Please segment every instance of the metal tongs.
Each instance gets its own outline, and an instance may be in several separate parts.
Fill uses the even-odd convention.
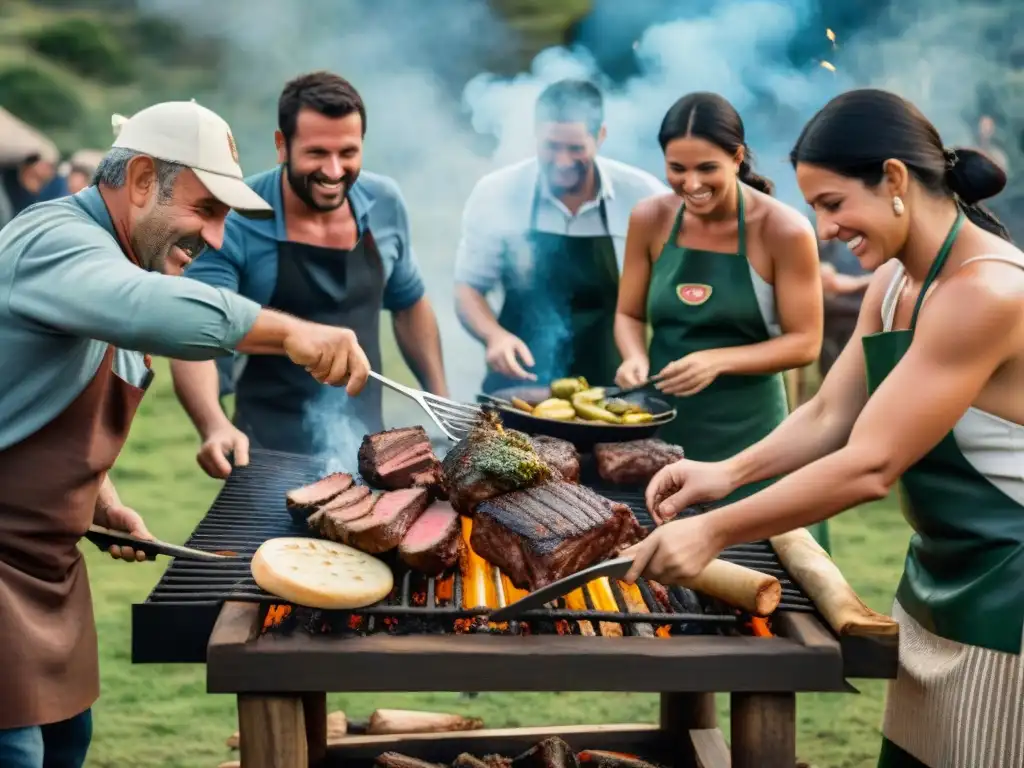
[[[460,403],[419,390],[415,390],[393,381],[371,370],[368,374],[385,386],[415,401],[431,418],[440,430],[451,440],[456,442],[465,437],[476,423],[482,412],[479,406]]]
[[[124,532],[114,530],[93,524],[85,535],[87,539],[97,546],[101,551],[107,551],[112,545],[132,547],[135,551],[143,551],[150,560],[154,559],[158,554],[178,559],[206,561],[232,559],[236,555],[214,553],[171,544],[157,540],[145,540],[134,537]]]

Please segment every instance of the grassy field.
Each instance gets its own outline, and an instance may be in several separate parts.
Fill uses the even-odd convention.
[[[95,709],[95,739],[88,765],[94,768],[119,768],[123,765],[210,768],[233,756],[223,743],[236,727],[234,698],[205,694],[204,667],[175,665],[131,665],[130,660],[130,604],[143,601],[159,577],[165,562],[130,564],[112,560],[85,543],[96,608],[102,668],[102,696]],[[197,438],[173,395],[167,365],[158,360],[158,376],[144,403],[113,476],[123,499],[144,514],[153,533],[172,542],[183,542],[212,501],[220,483],[207,478],[194,462]],[[656,697],[637,694],[482,694],[475,700],[460,699],[457,693],[393,695],[331,695],[329,707],[344,710],[353,718],[364,718],[377,706],[427,708],[482,716],[489,726],[656,721]],[[874,765],[885,685],[876,682],[855,681],[862,695],[802,695],[799,700],[799,755],[820,768],[857,768]],[[873,608],[886,612],[898,578],[907,536],[905,524],[891,504],[881,503],[849,512],[833,523],[835,558],[855,588]]]

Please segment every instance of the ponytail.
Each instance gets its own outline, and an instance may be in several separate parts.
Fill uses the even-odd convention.
[[[769,179],[754,172],[749,158],[750,154],[749,148],[746,148],[744,158],[740,165],[738,175],[740,181],[757,190],[770,196],[774,195],[774,183]]]
[[[983,153],[977,150],[962,148],[944,149],[944,155],[947,165],[944,182],[953,193],[958,206],[972,222],[983,229],[1008,241],[1012,241],[1009,231],[989,209],[979,203],[980,201],[996,195],[1005,187],[1007,179],[1005,171]]]

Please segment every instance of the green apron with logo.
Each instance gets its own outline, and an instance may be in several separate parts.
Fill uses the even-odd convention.
[[[682,247],[677,244],[686,205],[681,205],[669,237],[659,258],[653,264],[647,300],[647,315],[653,331],[650,347],[650,371],[653,376],[671,362],[699,351],[767,342],[771,337],[757,299],[746,254],[745,207],[742,189],[738,187],[738,253],[727,253]],[[678,413],[675,420],[660,430],[658,437],[682,447],[688,459],[711,462],[728,459],[769,435],[789,415],[788,401],[782,373],[755,375],[720,375],[706,389],[687,397],[666,396]],[[734,502],[769,486],[774,478],[742,486],[724,499],[722,503]],[[808,529],[825,549],[829,548],[827,523],[820,523]]]
[[[1024,624],[1024,508],[984,477],[963,456],[951,431],[928,453],[904,473],[900,480],[900,501],[904,516],[914,530],[897,594],[900,605],[927,630],[951,641],[1019,655]],[[863,339],[868,389],[873,393],[910,347],[924,296],[944,265],[964,218],[961,213],[949,234],[920,291],[909,329],[876,333]]]

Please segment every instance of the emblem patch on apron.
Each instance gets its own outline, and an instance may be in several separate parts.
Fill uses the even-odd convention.
[[[676,289],[677,297],[684,303],[688,305],[695,306],[701,305],[709,299],[712,293],[712,286],[704,284],[679,284]]]

